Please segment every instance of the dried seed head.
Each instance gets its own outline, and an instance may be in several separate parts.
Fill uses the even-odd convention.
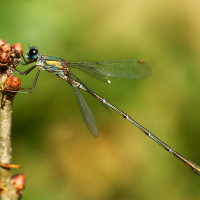
[[[5,64],[3,63],[8,63],[9,62],[10,54],[8,53],[2,52],[4,53],[0,53],[0,63]]]
[[[4,45],[6,42],[4,40],[0,39],[0,46]]]
[[[19,43],[17,43],[13,45],[12,44],[12,48],[18,51],[20,55],[20,58],[23,54],[23,48],[21,44]]]
[[[4,91],[8,91],[8,90],[12,91],[16,91],[20,90],[21,86],[21,79],[16,76],[13,75],[13,76],[8,77],[5,82],[4,85]]]
[[[11,48],[10,44],[6,43],[4,45],[0,46],[0,49],[2,52],[9,53],[12,51],[12,46]]]
[[[9,62],[10,57],[11,55],[12,47],[10,46],[11,45],[4,42],[6,41],[0,40],[0,63],[4,64]]]

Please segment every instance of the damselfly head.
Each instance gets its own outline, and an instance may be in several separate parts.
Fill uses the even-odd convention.
[[[27,54],[26,58],[30,61],[36,61],[38,57],[39,53],[39,52],[37,47],[33,46],[33,48],[32,46]]]

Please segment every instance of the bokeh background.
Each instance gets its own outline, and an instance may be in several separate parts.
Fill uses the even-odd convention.
[[[108,85],[79,72],[75,72],[89,87],[127,113],[180,153],[198,164],[200,164],[200,74],[200,2],[193,0],[189,1],[185,0],[162,1],[156,0],[95,0],[65,0],[4,1],[0,0],[0,38],[11,44],[19,42],[24,46],[24,52],[28,51],[29,46],[37,46],[42,54],[62,57],[68,61],[89,60],[93,61],[136,58],[145,60],[152,68],[153,74],[150,78],[141,80],[127,80],[111,79],[112,83]],[[18,94],[15,98],[13,109],[12,140],[13,154],[13,163],[22,165],[20,170],[13,170],[13,175],[20,172],[26,175],[27,181],[23,199],[63,200],[67,199],[74,200],[127,200],[132,199],[145,200],[168,199],[195,200],[200,198],[200,177],[189,170],[177,159],[162,149],[139,130],[114,112],[109,113],[93,98],[86,94],[85,96],[95,115],[99,129],[99,138],[93,139],[82,119],[76,99],[72,89],[67,83],[52,74],[42,71],[33,94]],[[30,82],[35,75],[29,74],[24,81]]]

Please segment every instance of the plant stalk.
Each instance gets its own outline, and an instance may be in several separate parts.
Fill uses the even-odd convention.
[[[14,187],[12,183],[12,179],[11,168],[6,166],[12,165],[11,164],[12,153],[11,142],[11,130],[12,110],[12,105],[14,96],[5,94],[6,93],[1,92],[0,95],[1,104],[0,113],[0,200],[18,200],[20,196],[17,192],[15,187]]]

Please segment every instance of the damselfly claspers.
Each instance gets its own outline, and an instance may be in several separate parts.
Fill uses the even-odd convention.
[[[128,79],[138,79],[145,78],[151,75],[152,72],[150,67],[142,60],[122,60],[112,61],[92,62],[84,61],[72,62],[68,62],[61,58],[57,57],[48,56],[39,54],[38,48],[34,46],[35,47],[31,47],[26,57],[27,61],[24,59],[26,63],[22,65],[25,65],[35,63],[35,64],[25,71],[21,72],[15,69],[16,72],[22,75],[26,75],[36,67],[39,67],[33,84],[28,93],[32,92],[36,84],[40,71],[43,70],[48,71],[56,75],[64,80],[70,84],[74,90],[76,96],[78,100],[81,111],[86,124],[93,136],[97,136],[98,132],[94,116],[83,96],[79,89],[83,90],[90,94],[102,103],[106,105],[114,110],[124,118],[129,121],[133,124],[167,151],[172,154],[188,166],[188,168],[195,172],[196,174],[200,174],[200,167],[191,161],[181,155],[173,149],[168,145],[162,141],[148,130],[137,122],[124,112],[116,107],[110,103],[105,99],[91,90],[78,78],[69,70],[72,68],[76,68],[95,78],[105,82],[110,83],[107,77],[114,77]]]

